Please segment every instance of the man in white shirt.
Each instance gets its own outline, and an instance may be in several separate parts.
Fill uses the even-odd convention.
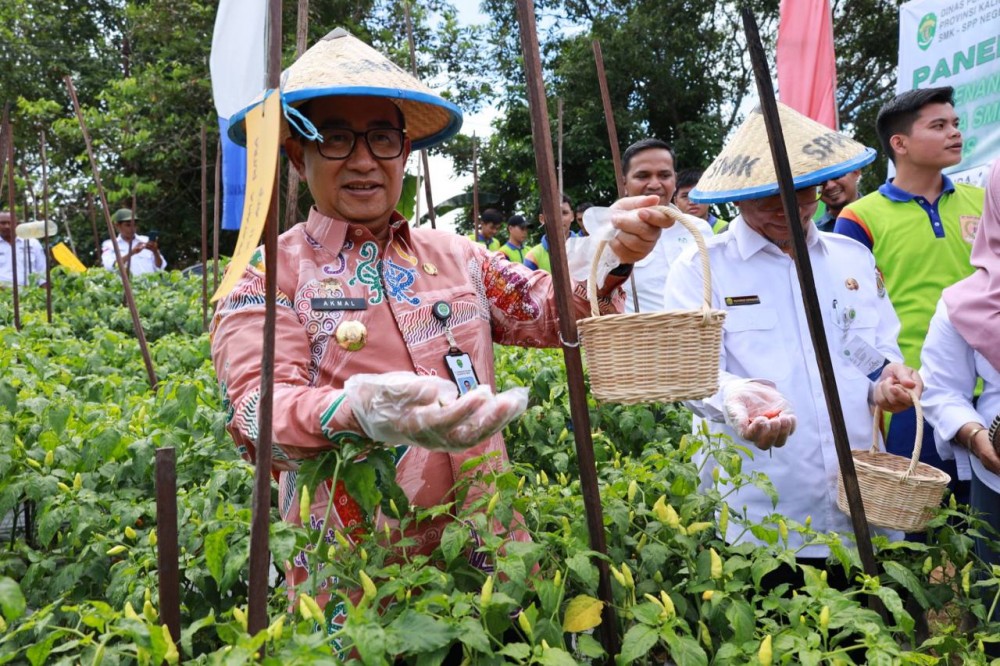
[[[157,239],[137,234],[137,221],[130,209],[119,209],[112,217],[118,231],[117,242],[123,260],[128,267],[130,275],[140,275],[165,270],[166,262],[159,250]],[[106,270],[116,270],[116,257],[113,242],[109,239],[102,244],[102,263]]]
[[[655,195],[660,197],[659,205],[669,205],[675,192],[675,162],[673,150],[668,143],[653,138],[647,138],[630,145],[623,154],[626,196]],[[670,266],[686,247],[694,246],[695,242],[691,234],[683,225],[675,224],[662,230],[659,240],[651,253],[634,265],[633,272],[634,284],[638,297],[639,312],[652,312],[661,310],[664,288]],[[626,313],[636,312],[633,294],[633,280],[629,279],[623,286],[626,292]],[[705,239],[714,234],[708,224],[703,222],[698,227]]]
[[[783,210],[759,110],[754,111],[732,141],[744,153],[735,155],[726,147],[690,195],[705,202],[735,201],[740,213],[726,232],[707,241],[712,287],[712,307],[726,311],[720,362],[720,385],[718,393],[687,405],[708,422],[709,432],[727,434],[735,443],[770,452],[743,457],[743,473],[759,472],[769,478],[778,493],[777,505],[760,489],[748,485],[726,500],[735,508],[744,507],[752,523],[769,522],[768,516],[778,513],[802,525],[810,517],[813,530],[851,534],[851,520],[836,507],[838,461],[827,407],[791,250],[791,230]],[[917,372],[903,365],[896,339],[900,326],[868,251],[857,242],[817,230],[811,220],[817,205],[817,184],[870,162],[875,152],[782,107],[782,124],[790,154],[820,138],[822,146],[839,146],[813,161],[799,160],[793,170],[800,219],[806,239],[850,444],[855,449],[870,448],[873,430],[872,404],[892,413],[912,406],[906,387],[920,392],[922,386]],[[693,250],[678,258],[668,278],[664,308],[699,309],[702,302],[702,267]],[[788,546],[797,550],[797,561],[826,569],[827,546],[814,544],[803,547],[802,535],[790,532]],[[761,542],[732,523],[726,540]],[[762,130],[757,140],[738,140],[748,126]],[[705,478],[710,480],[714,459],[704,467]],[[733,176],[732,164],[748,166]]]
[[[45,252],[40,243],[34,239],[15,238],[15,233],[10,212],[6,211],[0,211],[0,282],[9,285],[13,282],[13,275],[12,255],[17,256],[17,281],[19,285],[27,285],[29,281],[29,274],[34,273],[44,275],[46,264]],[[44,278],[40,281],[44,283]]]

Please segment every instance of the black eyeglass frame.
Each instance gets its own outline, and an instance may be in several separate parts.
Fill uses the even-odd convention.
[[[390,160],[398,158],[403,152],[407,132],[405,128],[385,127],[379,127],[361,131],[355,131],[349,128],[330,128],[326,131],[332,133],[339,132],[350,133],[352,137],[351,145],[345,154],[341,156],[330,156],[324,152],[325,141],[314,140],[320,155],[325,159],[335,161],[348,159],[357,147],[357,140],[359,136],[363,137],[369,152],[376,160]],[[379,155],[374,148],[369,137],[373,133],[380,132],[396,133],[399,137],[399,148],[394,154]]]

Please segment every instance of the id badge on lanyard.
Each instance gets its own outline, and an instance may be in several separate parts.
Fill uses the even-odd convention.
[[[459,348],[448,323],[452,313],[451,307],[447,302],[439,301],[432,306],[432,313],[443,325],[446,337],[450,345],[448,353],[444,357],[445,364],[452,380],[458,388],[459,395],[463,395],[479,386],[479,380],[470,356]]]

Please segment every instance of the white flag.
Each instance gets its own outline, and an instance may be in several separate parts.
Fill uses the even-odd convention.
[[[234,114],[250,105],[264,91],[266,80],[266,41],[268,0],[221,0],[215,23],[210,60],[210,69],[215,106],[220,117],[227,120]]]

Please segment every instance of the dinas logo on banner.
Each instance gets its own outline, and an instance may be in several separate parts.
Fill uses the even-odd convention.
[[[933,12],[925,15],[920,21],[917,32],[917,44],[920,49],[927,50],[931,45],[935,35],[937,23],[937,16]]]
[[[918,88],[948,86],[954,87],[955,110],[960,119],[960,128],[963,134],[963,161],[946,172],[954,180],[979,184],[992,161],[1000,156],[1000,0],[913,0],[900,5],[899,60],[897,93]]]

